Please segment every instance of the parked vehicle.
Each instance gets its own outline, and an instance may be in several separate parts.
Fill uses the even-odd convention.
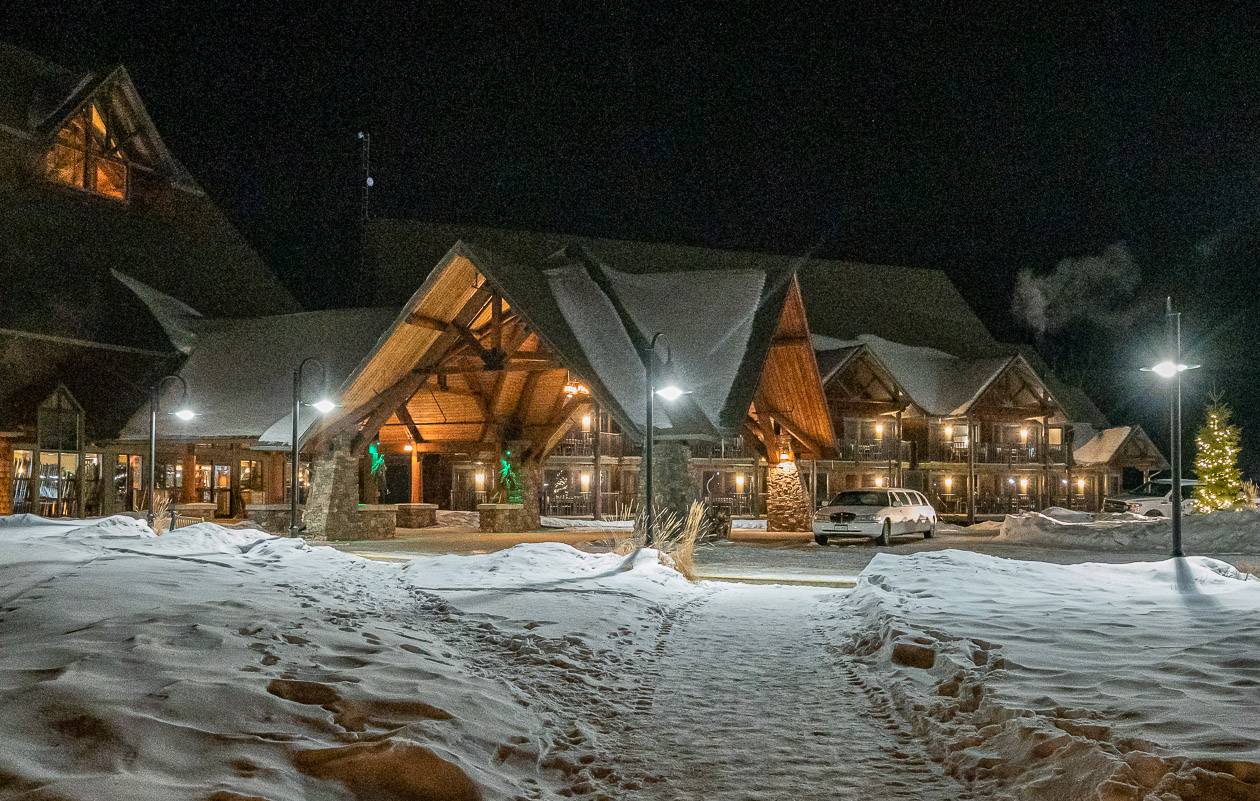
[[[1172,493],[1171,478],[1158,478],[1150,481],[1129,492],[1113,497],[1106,497],[1103,502],[1103,511],[1119,513],[1128,512],[1153,517],[1167,517],[1172,515]],[[1183,478],[1181,482],[1182,513],[1193,512],[1192,491],[1198,481],[1191,478]]]
[[[815,513],[812,527],[816,544],[826,545],[831,537],[871,537],[877,545],[888,546],[893,535],[922,533],[926,539],[934,536],[937,524],[937,512],[922,494],[915,490],[903,488],[867,488],[842,491]]]

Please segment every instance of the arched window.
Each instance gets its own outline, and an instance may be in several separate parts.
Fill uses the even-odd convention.
[[[118,130],[98,102],[92,101],[72,116],[60,130],[47,158],[47,174],[52,181],[103,196],[120,200],[126,200],[128,183],[128,164],[124,156]]]

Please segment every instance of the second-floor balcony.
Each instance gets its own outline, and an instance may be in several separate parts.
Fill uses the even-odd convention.
[[[1066,449],[1061,444],[1052,444],[1045,448],[1035,443],[1016,442],[1012,443],[978,442],[975,446],[975,461],[979,464],[1036,464],[1045,461],[1054,464],[1061,464],[1065,462]],[[963,439],[945,442],[935,442],[923,453],[918,457],[920,461],[968,463],[971,459],[969,443]]]
[[[573,430],[568,433],[553,450],[552,455],[557,456],[584,457],[593,457],[595,452],[596,433],[592,431]],[[601,457],[619,457],[623,455],[623,437],[621,433],[603,432],[598,434]]]
[[[881,462],[901,460],[910,461],[910,442],[900,442],[890,436],[886,438],[864,441],[843,440],[837,443],[838,458],[842,461],[869,462]]]

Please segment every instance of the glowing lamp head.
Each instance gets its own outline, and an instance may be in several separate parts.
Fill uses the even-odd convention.
[[[876,487],[883,487],[885,484],[885,478],[881,476],[880,477],[876,477],[875,482]]]
[[[182,421],[189,421],[196,417],[196,412],[186,407],[175,411],[173,415]]]
[[[405,443],[403,450],[406,452],[410,452],[414,451],[414,445],[411,443]]]
[[[874,431],[877,436],[882,436],[884,432],[884,424],[881,422],[877,422],[874,427]]]
[[[337,405],[327,398],[323,398],[311,404],[320,414],[327,414],[333,410]]]
[[[1078,478],[1076,483],[1077,483],[1078,492],[1083,493],[1084,491],[1086,482],[1084,478]]]
[[[953,477],[944,477],[944,487],[947,492],[952,491],[953,481]]]
[[[945,439],[953,439],[954,426],[950,424],[946,424],[943,428],[943,432]]]
[[[656,394],[665,400],[670,402],[675,401],[683,395],[684,391],[676,385],[671,384],[660,388],[656,390]]]
[[[1026,442],[1028,438],[1029,432],[1028,428],[1021,428],[1019,431],[1019,435],[1022,442]]]
[[[1184,371],[1197,369],[1200,365],[1189,365],[1181,363],[1176,363],[1166,360],[1160,362],[1152,367],[1146,368],[1142,368],[1143,371],[1153,372],[1165,379],[1169,379]]]

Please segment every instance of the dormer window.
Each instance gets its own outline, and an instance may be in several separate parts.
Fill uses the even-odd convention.
[[[58,133],[47,158],[47,174],[51,181],[117,200],[125,200],[127,195],[129,168],[122,149],[119,132],[97,102],[93,101],[70,117]]]

